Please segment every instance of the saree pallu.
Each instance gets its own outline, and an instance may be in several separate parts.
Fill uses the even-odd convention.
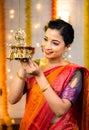
[[[27,80],[28,89],[27,96],[26,104],[25,108],[25,112],[20,125],[20,130],[88,130],[89,128],[88,124],[89,122],[89,104],[88,102],[89,96],[88,92],[89,88],[88,84],[89,80],[89,71],[82,67],[74,64],[69,64],[65,66],[58,66],[51,69],[45,72],[44,73],[53,90],[57,93],[56,94],[60,95],[65,87],[66,87],[74,73],[77,69],[81,69],[81,71],[83,71],[84,78],[83,87],[81,93],[78,98],[78,99],[74,105],[66,112],[58,122],[49,127],[53,117],[54,117],[55,114],[54,113],[49,106],[40,88],[35,79],[35,77],[29,78]]]

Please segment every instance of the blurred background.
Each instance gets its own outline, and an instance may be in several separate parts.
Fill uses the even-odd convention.
[[[7,113],[11,119],[17,118],[15,119],[17,119],[21,118],[24,112],[25,105],[25,94],[23,97],[20,102],[14,105],[10,105],[8,102],[8,94],[10,87],[12,81],[18,69],[19,65],[19,61],[15,61],[6,60],[9,50],[8,44],[13,44],[15,43],[14,34],[18,29],[19,25],[21,29],[26,31],[26,32],[29,36],[29,44],[34,47],[35,47],[35,53],[33,57],[33,59],[42,58],[41,43],[44,31],[43,30],[44,25],[51,19],[60,17],[62,19],[72,24],[75,31],[75,38],[73,43],[70,49],[68,54],[68,58],[70,61],[86,67],[89,69],[89,18],[89,0],[20,0],[0,0],[0,51],[0,83],[1,81],[0,88],[0,119],[3,119],[4,112],[3,112],[2,108],[7,109]],[[5,89],[5,93],[6,99],[4,105],[3,104],[4,100],[2,97],[3,93],[3,89]],[[3,85],[2,81],[3,82],[5,83]],[[4,88],[2,86],[6,86]]]

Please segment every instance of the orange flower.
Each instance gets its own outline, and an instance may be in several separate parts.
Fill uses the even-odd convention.
[[[52,13],[52,17],[51,15],[52,19],[54,19],[56,18],[57,11],[56,13],[57,5],[56,7],[57,3],[57,0],[52,0],[52,8],[51,6],[52,12],[51,10]]]

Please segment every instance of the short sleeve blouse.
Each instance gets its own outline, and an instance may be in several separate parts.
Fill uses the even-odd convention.
[[[77,70],[72,77],[70,81],[63,91],[60,96],[62,99],[68,99],[73,105],[75,103],[82,88],[82,72],[79,70]]]

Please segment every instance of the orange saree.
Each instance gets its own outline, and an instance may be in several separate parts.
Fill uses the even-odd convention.
[[[89,88],[88,88],[89,86],[87,85],[89,81],[89,71],[88,71],[84,68],[76,65],[74,64],[69,64],[65,66],[58,66],[49,70],[45,72],[44,73],[54,91],[59,95],[60,95],[62,91],[66,86],[69,82],[74,73],[77,69],[81,69],[83,71],[84,77],[84,83],[82,91],[82,97],[80,94],[79,98],[75,104],[75,105],[72,106],[67,113],[63,115],[61,119],[51,127],[49,127],[52,119],[54,117],[54,113],[53,112],[50,108],[40,88],[35,79],[35,77],[28,78],[27,81],[27,90],[28,88],[27,94],[27,98],[26,102],[25,111],[23,118],[20,125],[20,130],[88,130],[89,128],[88,124],[89,120],[89,104],[88,102],[89,96],[88,92]],[[84,86],[85,84],[86,82],[86,86]]]

